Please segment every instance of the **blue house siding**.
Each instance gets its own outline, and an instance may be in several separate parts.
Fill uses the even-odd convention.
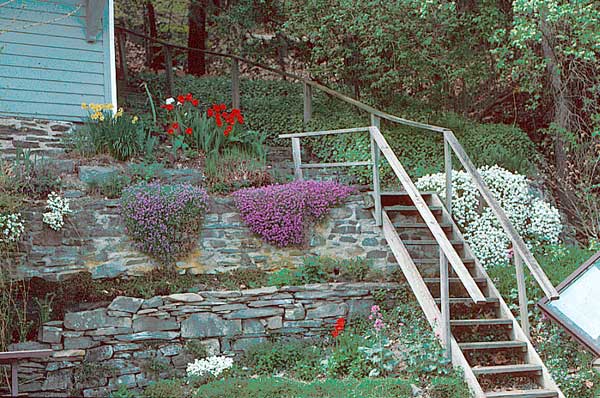
[[[106,0],[102,31],[93,43],[86,41],[86,0],[64,0],[53,1],[35,0],[15,0],[0,7],[0,116],[17,116],[59,120],[79,120],[88,114],[81,107],[81,103],[112,103],[116,106],[114,51],[112,25],[112,0]]]

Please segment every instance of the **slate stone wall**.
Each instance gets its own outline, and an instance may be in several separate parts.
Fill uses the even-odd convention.
[[[35,397],[64,396],[68,393],[88,397],[104,397],[123,384],[132,389],[144,388],[153,380],[162,379],[184,374],[187,366],[194,358],[187,345],[191,341],[204,345],[210,354],[238,355],[251,346],[273,337],[291,336],[302,338],[313,338],[328,334],[337,318],[367,317],[376,292],[385,292],[382,296],[391,298],[400,285],[388,283],[337,283],[299,286],[270,287],[238,291],[209,291],[158,296],[146,300],[132,297],[116,297],[109,306],[87,311],[67,313],[63,321],[47,322],[40,330],[39,341],[13,345],[11,350],[49,348],[55,350],[51,358],[23,363],[20,368],[22,390]]]
[[[269,245],[258,236],[253,235],[242,222],[231,198],[227,197],[212,198],[196,248],[188,256],[177,263],[177,267],[181,273],[211,273],[231,270],[239,267],[260,268],[267,270],[300,265],[306,255],[323,255],[347,258],[360,256],[372,260],[376,268],[385,270],[395,268],[395,259],[388,249],[387,244],[360,195],[352,197],[341,206],[333,209],[328,217],[311,229],[307,245],[303,247],[280,248]],[[45,202],[21,212],[26,221],[26,231],[18,253],[0,260],[0,265],[11,270],[19,277],[39,277],[50,280],[63,280],[73,273],[88,271],[95,278],[110,278],[122,275],[140,275],[159,266],[153,259],[137,251],[125,233],[118,206],[118,200],[112,200],[83,196],[71,198],[71,207],[75,213],[68,216],[65,226],[61,231],[54,231],[42,222]]]
[[[0,155],[9,157],[15,154],[18,148],[27,149],[35,153],[42,155],[51,155],[59,153],[63,151],[64,145],[61,140],[65,132],[69,131],[72,127],[72,123],[66,122],[47,121],[39,120],[25,120],[9,118],[0,118]]]

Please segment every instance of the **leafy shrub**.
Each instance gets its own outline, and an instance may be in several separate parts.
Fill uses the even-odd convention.
[[[262,375],[273,375],[285,371],[290,372],[302,380],[309,380],[313,379],[319,375],[321,352],[312,341],[290,340],[283,340],[267,342],[252,346],[246,353],[243,358],[242,363],[256,373]]]
[[[243,220],[249,227],[251,231],[259,235],[268,242],[277,246],[299,245],[305,242],[305,233],[310,223],[323,217],[331,207],[339,203],[352,193],[354,189],[334,182],[296,181],[288,184],[272,185],[265,187],[243,189],[234,193],[234,199]]]
[[[562,229],[560,215],[557,209],[533,194],[525,176],[514,174],[497,166],[479,168],[480,174],[518,232],[531,247],[539,247],[545,244],[557,243]],[[501,264],[506,263],[512,254],[509,250],[512,244],[490,208],[482,206],[486,203],[480,202],[479,192],[468,173],[460,171],[453,171],[453,217],[463,232],[474,253],[484,265]],[[439,192],[443,197],[445,188],[445,174],[441,173],[422,177],[416,182],[416,186],[422,190]]]
[[[243,398],[408,398],[412,396],[410,382],[404,380],[392,378],[386,379],[374,379],[356,380],[352,379],[316,381],[310,383],[306,383],[280,378],[267,378],[245,379],[231,378],[210,383],[200,387],[197,391],[195,396],[205,398],[228,398],[232,397]]]
[[[152,156],[153,149],[156,142],[156,138],[147,133],[143,123],[135,116],[124,114],[122,108],[113,115],[112,104],[82,104],[83,109],[90,109],[90,114],[82,126],[75,128],[71,134],[66,137],[66,143],[76,152],[84,156],[92,156],[98,154],[107,153],[119,160],[127,160],[135,156],[144,154],[148,157]]]
[[[128,234],[134,241],[139,249],[157,258],[165,263],[171,263],[194,247],[200,230],[203,217],[207,208],[208,196],[204,190],[187,184],[169,185],[164,185],[160,183],[143,183],[127,188],[123,193],[121,200],[121,211]]]
[[[143,395],[143,397],[148,398],[185,398],[187,395],[181,381],[174,379],[169,380],[162,380],[152,383],[145,388]]]

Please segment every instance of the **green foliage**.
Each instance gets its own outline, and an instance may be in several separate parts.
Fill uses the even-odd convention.
[[[411,394],[410,382],[399,379],[376,379],[356,380],[352,379],[316,381],[308,384],[281,378],[236,379],[232,378],[213,382],[200,387],[196,393],[196,397],[209,398],[228,398],[232,397],[243,398],[377,398],[410,398]]]
[[[208,357],[208,352],[207,348],[205,344],[198,340],[188,340],[185,345],[185,351],[192,355],[194,359],[202,359]]]
[[[118,389],[119,390],[114,391],[109,394],[109,398],[137,398],[136,394],[129,389],[126,385],[122,384],[121,384]]]
[[[303,258],[303,265],[294,269],[283,268],[271,274],[269,278],[269,285],[279,286],[288,285],[299,285],[313,283],[322,283],[342,280],[355,281],[365,281],[370,276],[376,275],[381,276],[371,270],[372,265],[370,261],[360,257],[345,259],[322,256],[308,256]]]
[[[50,193],[54,191],[59,191],[62,184],[55,167],[46,159],[28,150],[17,149],[14,159],[3,167],[3,175],[1,180],[2,186],[0,190],[9,195],[6,199],[18,197],[22,195],[34,198],[44,198]]]
[[[110,198],[117,198],[121,196],[123,189],[131,185],[143,182],[147,183],[157,180],[164,180],[164,165],[161,163],[142,163],[130,163],[125,171],[116,171],[112,173],[106,178],[89,181],[87,187],[88,193],[95,195],[101,195]]]
[[[463,380],[461,374],[457,374],[456,377],[434,377],[429,380],[429,385],[427,389],[428,395],[432,398],[463,398],[471,396],[470,390]]]
[[[138,117],[123,113],[122,109],[114,115],[111,111],[105,109],[92,114],[82,125],[74,129],[65,139],[65,143],[75,152],[83,156],[89,157],[99,154],[107,153],[117,160],[128,160],[134,157],[142,155],[146,158],[152,158],[156,139],[149,134],[142,121],[138,121]],[[99,114],[102,116],[94,116]]]
[[[279,340],[264,343],[253,346],[246,352],[242,361],[243,366],[249,367],[255,373],[261,375],[274,375],[279,373],[285,371],[294,375],[301,380],[314,380],[320,373],[321,350],[317,347],[313,341],[291,340]]]
[[[182,381],[175,379],[171,379],[169,380],[162,380],[154,382],[145,388],[143,395],[144,398],[184,398],[188,397],[183,385]]]

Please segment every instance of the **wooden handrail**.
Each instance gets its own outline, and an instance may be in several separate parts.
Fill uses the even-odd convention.
[[[486,299],[441,227],[422,196],[412,181],[410,177],[396,156],[379,130],[376,126],[370,126],[371,137],[372,136],[406,191],[412,200],[420,215],[423,219],[446,257],[460,279],[465,288],[474,302],[479,303],[486,302]]]
[[[455,154],[467,172],[472,178],[475,185],[488,205],[499,221],[508,237],[512,241],[515,254],[521,257],[544,292],[551,301],[559,298],[559,294],[525,243],[508,218],[506,214],[489,189],[480,174],[451,130],[446,129],[444,132],[445,141],[451,146]]]

